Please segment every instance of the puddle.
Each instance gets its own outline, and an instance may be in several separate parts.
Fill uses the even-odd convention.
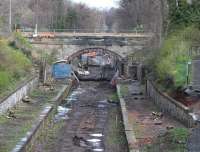
[[[105,105],[102,104],[98,105],[98,108],[105,108],[107,106]]]
[[[89,139],[86,141],[94,143],[102,141],[99,139]]]
[[[68,97],[68,98],[64,100],[70,102],[71,101],[75,101],[79,99],[75,97],[70,97],[72,96]]]
[[[100,150],[103,150],[101,146],[101,140],[99,139],[90,139],[86,140],[82,137],[75,136],[73,139],[73,141],[74,145],[82,147],[86,147],[91,149],[90,150],[94,151],[98,150],[96,151]],[[98,136],[102,134],[95,134],[93,135],[98,135]]]
[[[103,137],[103,134],[99,133],[95,134],[90,134],[90,136],[95,137]]]
[[[101,148],[100,144],[101,146],[101,140],[99,139],[89,139],[86,141],[90,143],[92,147],[97,148]]]
[[[101,103],[108,103],[108,101],[107,100],[104,100],[100,101],[97,102]]]
[[[103,149],[93,149],[93,151],[98,152],[103,152],[105,150]]]
[[[78,99],[78,97],[77,96],[85,92],[85,90],[81,88],[78,88],[72,92],[64,101],[68,103],[71,102],[77,101]]]
[[[72,92],[72,95],[77,95],[81,94],[85,92],[85,90],[79,87],[80,88],[78,88]]]
[[[57,114],[55,116],[55,122],[57,122],[61,120],[66,120],[70,117],[67,116],[68,113],[71,109],[60,106],[58,106],[57,110]]]

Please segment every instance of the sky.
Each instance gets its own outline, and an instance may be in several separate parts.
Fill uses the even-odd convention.
[[[89,7],[93,7],[101,9],[108,9],[114,7],[116,8],[118,5],[118,3],[116,3],[120,0],[72,0],[70,1],[76,2],[80,2],[85,4],[89,6]]]

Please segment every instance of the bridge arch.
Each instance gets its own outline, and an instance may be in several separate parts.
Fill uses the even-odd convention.
[[[117,53],[108,49],[99,47],[94,47],[92,48],[85,48],[77,51],[73,53],[67,57],[67,60],[70,62],[77,57],[78,57],[83,54],[88,53],[96,52],[98,54],[106,54],[106,53],[114,57],[115,57],[120,61],[124,58]]]

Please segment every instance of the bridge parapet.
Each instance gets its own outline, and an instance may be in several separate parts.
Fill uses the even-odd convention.
[[[95,30],[85,29],[52,29],[50,30],[42,30],[38,31],[38,35],[44,35],[49,33],[50,36],[54,35],[54,37],[95,37],[97,38],[112,37],[130,38],[135,37],[152,37],[153,35],[153,33],[147,32],[140,30],[129,30],[111,31],[99,29]],[[21,29],[22,34],[26,37],[33,37],[34,31],[33,29],[29,30]]]
[[[81,32],[83,33],[71,32],[50,32],[49,37],[48,36],[48,32],[46,33],[48,37],[38,37],[34,38],[32,32],[25,32],[27,31],[23,32],[24,36],[29,38],[30,41],[34,46],[43,50],[46,50],[50,52],[52,50],[57,50],[58,54],[59,56],[59,54],[64,57],[69,56],[77,52],[78,51],[90,48],[100,48],[109,50],[115,53],[124,58],[133,53],[147,48],[152,45],[152,40],[154,36],[152,33],[143,33],[145,32],[138,33],[134,32],[130,33],[117,33],[111,32],[87,33]]]
[[[153,33],[75,33],[59,32],[49,32],[49,35],[53,35],[52,38],[61,38],[74,37],[78,37],[83,38],[81,37],[90,38],[107,38],[105,37],[116,38],[143,38],[147,37],[145,38],[153,37]],[[33,33],[31,32],[22,32],[23,36],[28,38],[32,38],[33,37]],[[44,35],[44,33],[40,32],[39,31],[38,35]],[[45,34],[47,34],[47,38],[48,37],[48,33]],[[49,36],[50,39],[52,37],[50,36]]]

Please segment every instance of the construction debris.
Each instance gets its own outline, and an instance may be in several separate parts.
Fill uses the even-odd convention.
[[[173,126],[167,126],[166,129],[169,130],[173,129],[175,127]]]
[[[89,147],[88,144],[87,140],[86,140],[82,137],[75,136],[74,135],[73,140],[74,145],[82,147]]]
[[[8,120],[9,119],[13,118],[16,119],[15,112],[9,109],[8,108],[7,115]]]
[[[35,101],[28,96],[24,96],[26,97],[22,98],[22,102],[27,103],[34,103]]]
[[[156,120],[155,120],[154,124],[157,125],[162,125],[162,121]]]
[[[162,118],[163,117],[163,113],[161,112],[152,112],[152,115],[157,117]]]

